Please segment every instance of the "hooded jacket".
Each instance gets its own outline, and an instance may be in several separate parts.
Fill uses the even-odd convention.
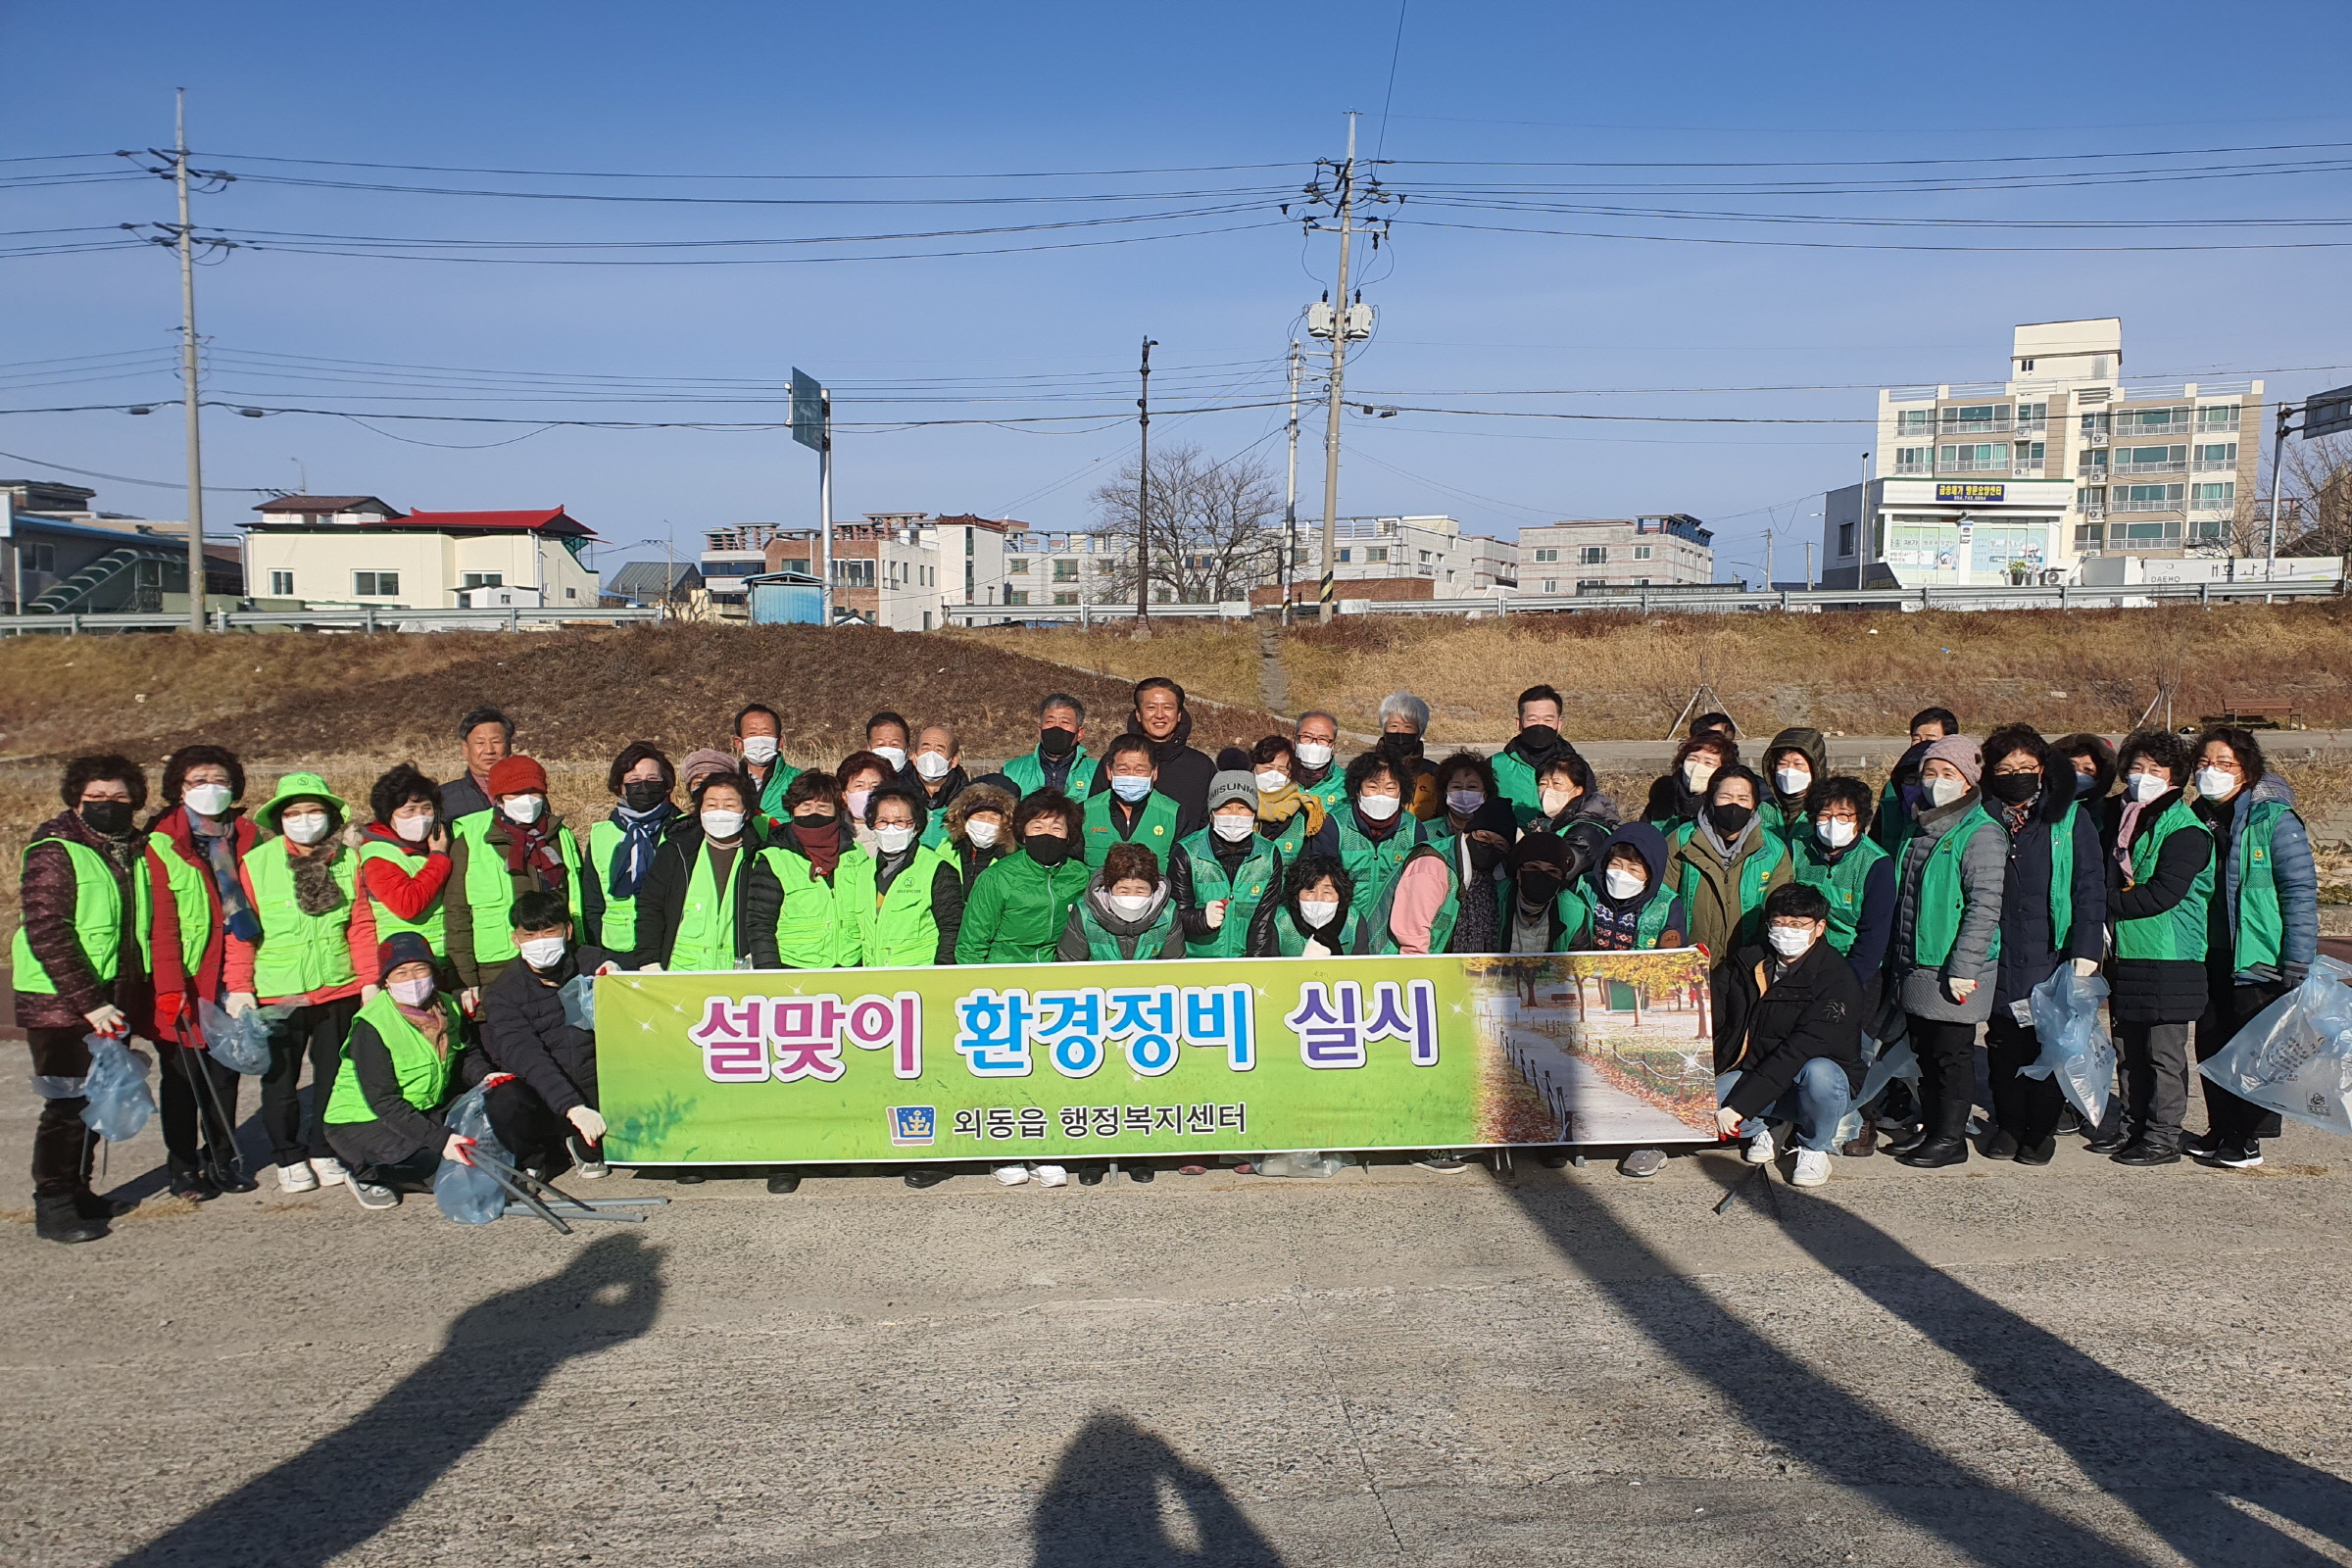
[[[1640,915],[1663,887],[1672,892],[1668,876],[1670,854],[1664,834],[1646,821],[1623,824],[1612,832],[1578,882],[1572,884],[1571,893],[1583,906],[1578,929],[1569,932],[1568,951],[1631,951],[1637,949]],[[1630,848],[1640,855],[1649,874],[1643,890],[1629,899],[1617,899],[1606,890],[1606,865],[1618,847]],[[1687,936],[1689,914],[1678,893],[1668,906],[1663,931]]]
[[[2295,795],[2285,778],[2268,773],[2213,811],[2200,800],[2196,808],[2213,832],[2222,862],[2216,881],[2212,925],[2216,947],[2207,966],[2218,973],[2226,964],[2236,984],[2301,982],[2318,951],[2318,877],[2307,828],[2294,808]],[[2240,845],[2255,808],[2275,804],[2284,808],[2276,817],[2270,831],[2271,872],[2281,922],[2279,967],[2260,962],[2240,963],[2237,958],[2245,857]]]
[[[1805,823],[1803,810],[1804,791],[1792,796],[1781,793],[1775,773],[1775,758],[1792,749],[1806,757],[1814,781],[1829,776],[1826,739],[1819,730],[1805,726],[1790,726],[1777,733],[1761,755],[1761,775],[1770,798],[1759,811],[1770,828],[1788,839]]]
[[[1150,905],[1141,915],[1131,918],[1119,915],[1108,903],[1108,890],[1099,871],[1090,880],[1080,901],[1094,920],[1116,941],[1122,958],[1178,959],[1186,957],[1186,939],[1183,918],[1171,918],[1157,952],[1138,951],[1138,943],[1168,912],[1173,889],[1164,875],[1153,890]],[[1055,956],[1061,962],[1093,962],[1092,950],[1077,904],[1073,906],[1056,944]]]
[[[1785,844],[1764,829],[1760,819],[1751,817],[1732,846],[1728,862],[1711,823],[1700,817],[1676,830],[1669,857],[1669,885],[1677,889],[1687,904],[1688,941],[1707,949],[1712,963],[1720,965],[1735,952],[1761,939],[1762,904],[1770,891],[1792,879],[1791,858]],[[1742,896],[1740,886],[1749,860],[1766,857],[1770,863],[1751,902]]]
[[[1180,712],[1178,723],[1166,740],[1152,742],[1152,759],[1158,774],[1153,789],[1176,802],[1179,815],[1173,835],[1180,840],[1206,824],[1208,791],[1216,769],[1212,759],[1188,744],[1193,728],[1193,717],[1188,707]],[[1107,762],[1097,769],[1089,796],[1109,790],[1111,776]],[[1139,719],[1131,714],[1124,731],[1130,735],[1145,735]]]
[[[1723,1102],[1748,1118],[1763,1113],[1792,1089],[1805,1062],[1819,1057],[1835,1061],[1846,1074],[1849,1095],[1858,1090],[1865,1072],[1859,1050],[1864,1021],[1861,989],[1850,966],[1826,940],[1816,942],[1775,978],[1770,973],[1777,956],[1766,948],[1744,948],[1721,975],[1731,1001],[1725,1012],[1726,1028],[1717,1043],[1718,1071],[1739,1070],[1740,1077]]]

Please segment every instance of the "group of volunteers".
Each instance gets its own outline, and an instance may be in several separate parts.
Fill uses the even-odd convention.
[[[70,1091],[90,1066],[89,1037],[134,1035],[156,1042],[171,1192],[195,1201],[253,1188],[234,1141],[240,1079],[206,1051],[206,1031],[262,1014],[270,1047],[259,1110],[283,1193],[346,1184],[364,1207],[388,1208],[471,1146],[446,1122],[457,1098],[478,1086],[495,1135],[525,1168],[604,1175],[594,1039],[563,998],[583,973],[1703,948],[1710,962],[1720,1130],[1764,1164],[1792,1137],[1796,1185],[1825,1181],[1833,1152],[1931,1167],[1966,1161],[1984,1028],[1990,1109],[1982,1154],[2043,1165],[2072,1117],[2057,1078],[2029,1072],[2042,1052],[2026,1002],[2061,966],[2106,975],[2124,1086],[2119,1112],[2082,1134],[2120,1163],[2257,1165],[2277,1118],[2204,1082],[2207,1133],[2183,1135],[2191,1068],[2308,973],[2318,942],[2316,869],[2291,792],[2245,730],[2047,738],[2020,723],[1972,739],[1945,709],[1926,710],[1883,787],[1832,771],[1819,730],[1783,729],[1746,764],[1731,718],[1701,714],[1630,817],[1562,732],[1564,699],[1547,684],[1519,694],[1514,737],[1496,753],[1427,757],[1428,705],[1404,692],[1382,703],[1378,742],[1343,763],[1339,721],[1325,711],[1213,758],[1196,747],[1183,687],[1152,677],[1098,755],[1080,700],[1054,692],[1036,704],[1037,743],[993,773],[968,774],[954,728],[874,713],[859,748],[830,770],[785,761],[780,714],[755,702],[734,714],[731,744],[672,758],[637,741],[611,761],[608,811],[582,828],[553,809],[547,774],[494,708],[460,720],[465,773],[443,784],[404,761],[352,804],[314,772],[289,772],[249,808],[245,769],[224,748],[189,745],[166,761],[154,809],[143,769],[120,755],[78,757],[24,856],[14,995],[45,1100],[32,1155],[38,1234],[65,1243],[100,1238],[122,1206],[92,1192],[94,1141]],[[1855,1103],[1873,1057],[1907,1037],[1919,1073]],[[1666,1152],[1631,1149],[1617,1168],[1653,1177]],[[772,1169],[769,1190],[790,1192],[801,1173]]]

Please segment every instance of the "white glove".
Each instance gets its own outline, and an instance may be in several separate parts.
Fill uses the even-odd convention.
[[[92,1033],[103,1036],[110,1036],[124,1033],[128,1017],[122,1010],[110,1004],[103,1004],[84,1014]]]
[[[1334,956],[1332,950],[1325,946],[1317,939],[1309,938],[1303,946],[1301,956],[1312,957]]]
[[[1217,900],[1210,903],[1204,907],[1204,919],[1211,930],[1221,929],[1230,900]]]
[[[607,1131],[607,1123],[597,1110],[583,1104],[570,1109],[564,1114],[583,1139],[591,1145],[601,1144]]]
[[[641,966],[639,973],[661,973],[664,972],[663,966],[658,962],[650,962]]]
[[[1727,1137],[1736,1136],[1744,1118],[1735,1109],[1728,1105],[1718,1106],[1715,1115],[1715,1121],[1720,1133]]]
[[[1955,1002],[1966,1002],[1979,987],[1980,982],[1972,979],[1952,978],[1946,982],[1947,989]]]
[[[462,1011],[468,1017],[476,1016],[481,996],[481,987],[469,987],[462,990],[460,996]]]
[[[242,992],[231,992],[225,999],[225,1009],[231,1017],[240,1017],[254,1010],[257,1004],[255,994]]]
[[[2097,975],[2100,969],[2100,962],[2095,959],[2079,957],[2073,960],[2073,967],[2076,977],[2087,978]]]

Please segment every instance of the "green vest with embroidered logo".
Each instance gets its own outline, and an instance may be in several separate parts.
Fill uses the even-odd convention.
[[[2241,973],[2259,964],[2275,968],[2280,964],[2283,945],[2283,909],[2277,891],[2273,846],[2276,823],[2291,809],[2284,801],[2263,801],[2250,806],[2244,828],[2237,834],[2231,849],[2238,876],[2233,971]]]
[[[329,873],[344,896],[338,906],[320,915],[306,914],[300,909],[286,839],[276,838],[256,845],[243,859],[263,933],[254,961],[254,994],[264,1002],[350,986],[358,979],[349,949],[348,933],[354,910],[358,855],[340,852]]]
[[[1572,941],[1579,934],[1591,936],[1600,896],[1589,876],[1577,880],[1558,897],[1564,936]],[[1665,932],[1677,894],[1662,885],[1643,902],[1637,915],[1637,950],[1642,951],[1655,950]]]
[[[1202,828],[1182,841],[1180,848],[1190,858],[1195,898],[1201,906],[1221,899],[1230,901],[1221,925],[1204,941],[1187,941],[1187,956],[1194,957],[1242,956],[1246,953],[1248,928],[1259,905],[1271,894],[1278,897],[1285,859],[1274,844],[1253,833],[1249,852],[1230,875],[1216,855],[1212,828]]]
[[[1739,909],[1728,944],[1734,951],[1761,939],[1761,909],[1769,876],[1790,853],[1788,843],[1758,824],[1758,846],[1741,859],[1737,887]],[[1695,921],[1702,879],[1698,868],[1685,859],[1679,891],[1686,905],[1686,919]],[[1696,820],[1686,820],[1668,834],[1670,858],[1696,834]]]
[[[1260,841],[1272,844],[1280,855],[1285,865],[1295,864],[1303,853],[1307,837],[1307,811],[1302,808],[1296,811],[1272,835],[1265,832],[1265,823],[1261,818],[1257,828]]]
[[[1446,891],[1432,919],[1428,949],[1430,955],[1445,955],[1460,911],[1461,886],[1453,856],[1447,848],[1422,844],[1404,857],[1405,864],[1417,858],[1433,858],[1446,868]],[[1400,951],[1391,928],[1394,900],[1401,881],[1402,863],[1396,876],[1391,878],[1369,920],[1364,925],[1356,952],[1396,956]]]
[[[587,872],[604,892],[600,928],[586,937],[595,945],[612,953],[629,953],[636,946],[638,923],[637,895],[615,896],[610,891],[613,858],[626,838],[626,829],[608,818],[591,824],[586,849]]]
[[[1867,835],[1860,835],[1834,860],[1829,858],[1816,834],[1808,831],[1790,838],[1793,881],[1820,890],[1829,904],[1828,940],[1839,956],[1848,956],[1858,935],[1858,924],[1869,875],[1879,862],[1887,858],[1887,851]]]
[[[736,922],[740,906],[739,888],[746,861],[752,852],[748,841],[739,840],[722,887],[715,878],[709,843],[706,839],[697,843],[665,968],[674,971],[733,970],[742,945]]]
[[[1173,799],[1154,790],[1142,803],[1132,835],[1121,836],[1110,810],[1115,794],[1108,789],[1087,798],[1083,815],[1084,824],[1082,836],[1085,862],[1090,870],[1099,870],[1112,846],[1122,842],[1140,843],[1152,848],[1160,870],[1165,871],[1170,850],[1175,846],[1179,809]]]
[[[947,859],[938,850],[918,846],[907,863],[884,890],[879,890],[880,859],[864,847],[844,856],[836,875],[837,896],[844,906],[857,912],[861,959],[865,967],[930,966],[936,963],[940,934],[932,898],[936,875]]]
[[[1986,831],[2002,832],[1980,801],[1939,836],[1925,861],[1915,902],[1911,964],[1921,969],[1940,969],[1952,952],[1966,908],[1966,891],[1962,883],[1961,864],[1964,850],[1977,834]],[[1907,863],[1908,848],[1918,832],[1916,821],[1906,833],[1897,852],[1897,875]],[[1987,948],[1986,962],[1997,960],[2001,944],[1997,922]]]
[[[1034,751],[1006,760],[1001,771],[1016,785],[1016,796],[1023,798],[1048,788],[1042,757]],[[1101,762],[1081,746],[1075,747],[1061,792],[1073,800],[1086,800]]]
[[[1294,917],[1287,900],[1270,919],[1278,956],[1286,957],[1303,957],[1308,935]],[[1336,956],[1353,954],[1358,944],[1359,922],[1353,910],[1345,913]]]
[[[401,1012],[390,993],[384,990],[361,1008],[354,1022],[371,1025],[390,1054],[401,1099],[413,1107],[425,1112],[439,1107],[447,1097],[464,1045],[460,1035],[461,1021],[455,1000],[443,994],[439,999],[444,1015],[448,1054],[443,1055],[426,1036]],[[343,1045],[343,1065],[337,1076],[321,1120],[335,1126],[368,1122],[377,1119],[351,1061],[348,1036]]]
[[[446,883],[418,921],[402,918],[380,901],[370,897],[375,933],[379,942],[397,933],[412,932],[423,935],[437,956],[446,956]],[[368,860],[381,859],[393,862],[404,874],[415,876],[430,857],[421,849],[414,851],[370,837],[363,846],[359,856],[363,865]]]
[[[2210,853],[2187,893],[2170,909],[2156,915],[2116,921],[2114,951],[2119,958],[2138,960],[2202,960],[2209,945],[2208,917],[2216,877]],[[2193,832],[2211,837],[2184,798],[2177,798],[2152,824],[2144,822],[2129,848],[2136,881],[2154,874],[2164,843],[2176,832]]]
[[[157,831],[148,836],[149,851],[164,869],[167,889],[172,901],[178,929],[183,973],[193,979],[199,971],[212,935],[213,921],[209,870],[200,868],[178,854],[171,835]],[[153,921],[143,916],[139,921],[141,950],[153,971]],[[133,873],[144,882],[143,865]]]
[[[1355,825],[1353,807],[1341,807],[1334,815],[1341,859],[1353,884],[1350,911],[1366,919],[1382,903],[1404,861],[1423,842],[1421,825],[1407,813],[1387,839],[1375,841],[1362,834]]]
[[[488,840],[489,829],[501,819],[496,809],[464,815],[452,825],[453,836],[466,840],[466,895],[470,916],[474,962],[483,969],[515,956],[516,950],[512,939],[511,910],[514,898],[513,877],[508,868],[506,851]],[[559,826],[556,841],[566,871],[565,892],[571,920],[577,928],[582,920],[582,867],[579,847],[568,826]]]
[[[120,970],[122,910],[121,888],[103,853],[75,841],[59,838],[33,841],[24,854],[44,843],[58,844],[66,853],[75,874],[74,935],[84,958],[100,986],[113,982]],[[13,984],[16,992],[55,996],[58,986],[36,960],[21,924],[12,943]],[[134,862],[130,876],[134,919],[142,954],[150,952],[150,898],[144,866]]]
[[[832,884],[815,875],[808,856],[780,847],[760,851],[760,858],[779,883],[782,895],[773,934],[779,961],[784,968],[812,969],[855,967],[860,963],[859,921],[842,890],[843,873],[858,853],[854,850],[841,855]]]
[[[1091,961],[1126,961],[1131,956],[1121,951],[1120,939],[1102,924],[1093,907],[1091,898],[1082,897],[1076,906],[1082,933],[1087,941]],[[1171,899],[1165,902],[1153,923],[1134,939],[1132,957],[1136,959],[1157,959],[1162,953],[1177,917]]]

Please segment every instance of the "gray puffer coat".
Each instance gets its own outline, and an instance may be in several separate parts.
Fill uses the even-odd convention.
[[[1927,859],[1940,839],[1976,808],[1979,797],[1973,789],[1956,802],[1941,808],[1924,806],[1914,821],[1897,869],[1897,899],[1889,968],[1903,1009],[1911,1015],[1930,1020],[1978,1023],[1990,1017],[1999,966],[1991,949],[1999,928],[2008,848],[2008,837],[1995,823],[1990,831],[1979,830],[1961,853],[1959,867],[1964,904],[1954,947],[1939,970],[1912,966],[1922,880]],[[1976,980],[1978,986],[1965,1002],[1953,1001],[1945,982],[1959,979]]]

